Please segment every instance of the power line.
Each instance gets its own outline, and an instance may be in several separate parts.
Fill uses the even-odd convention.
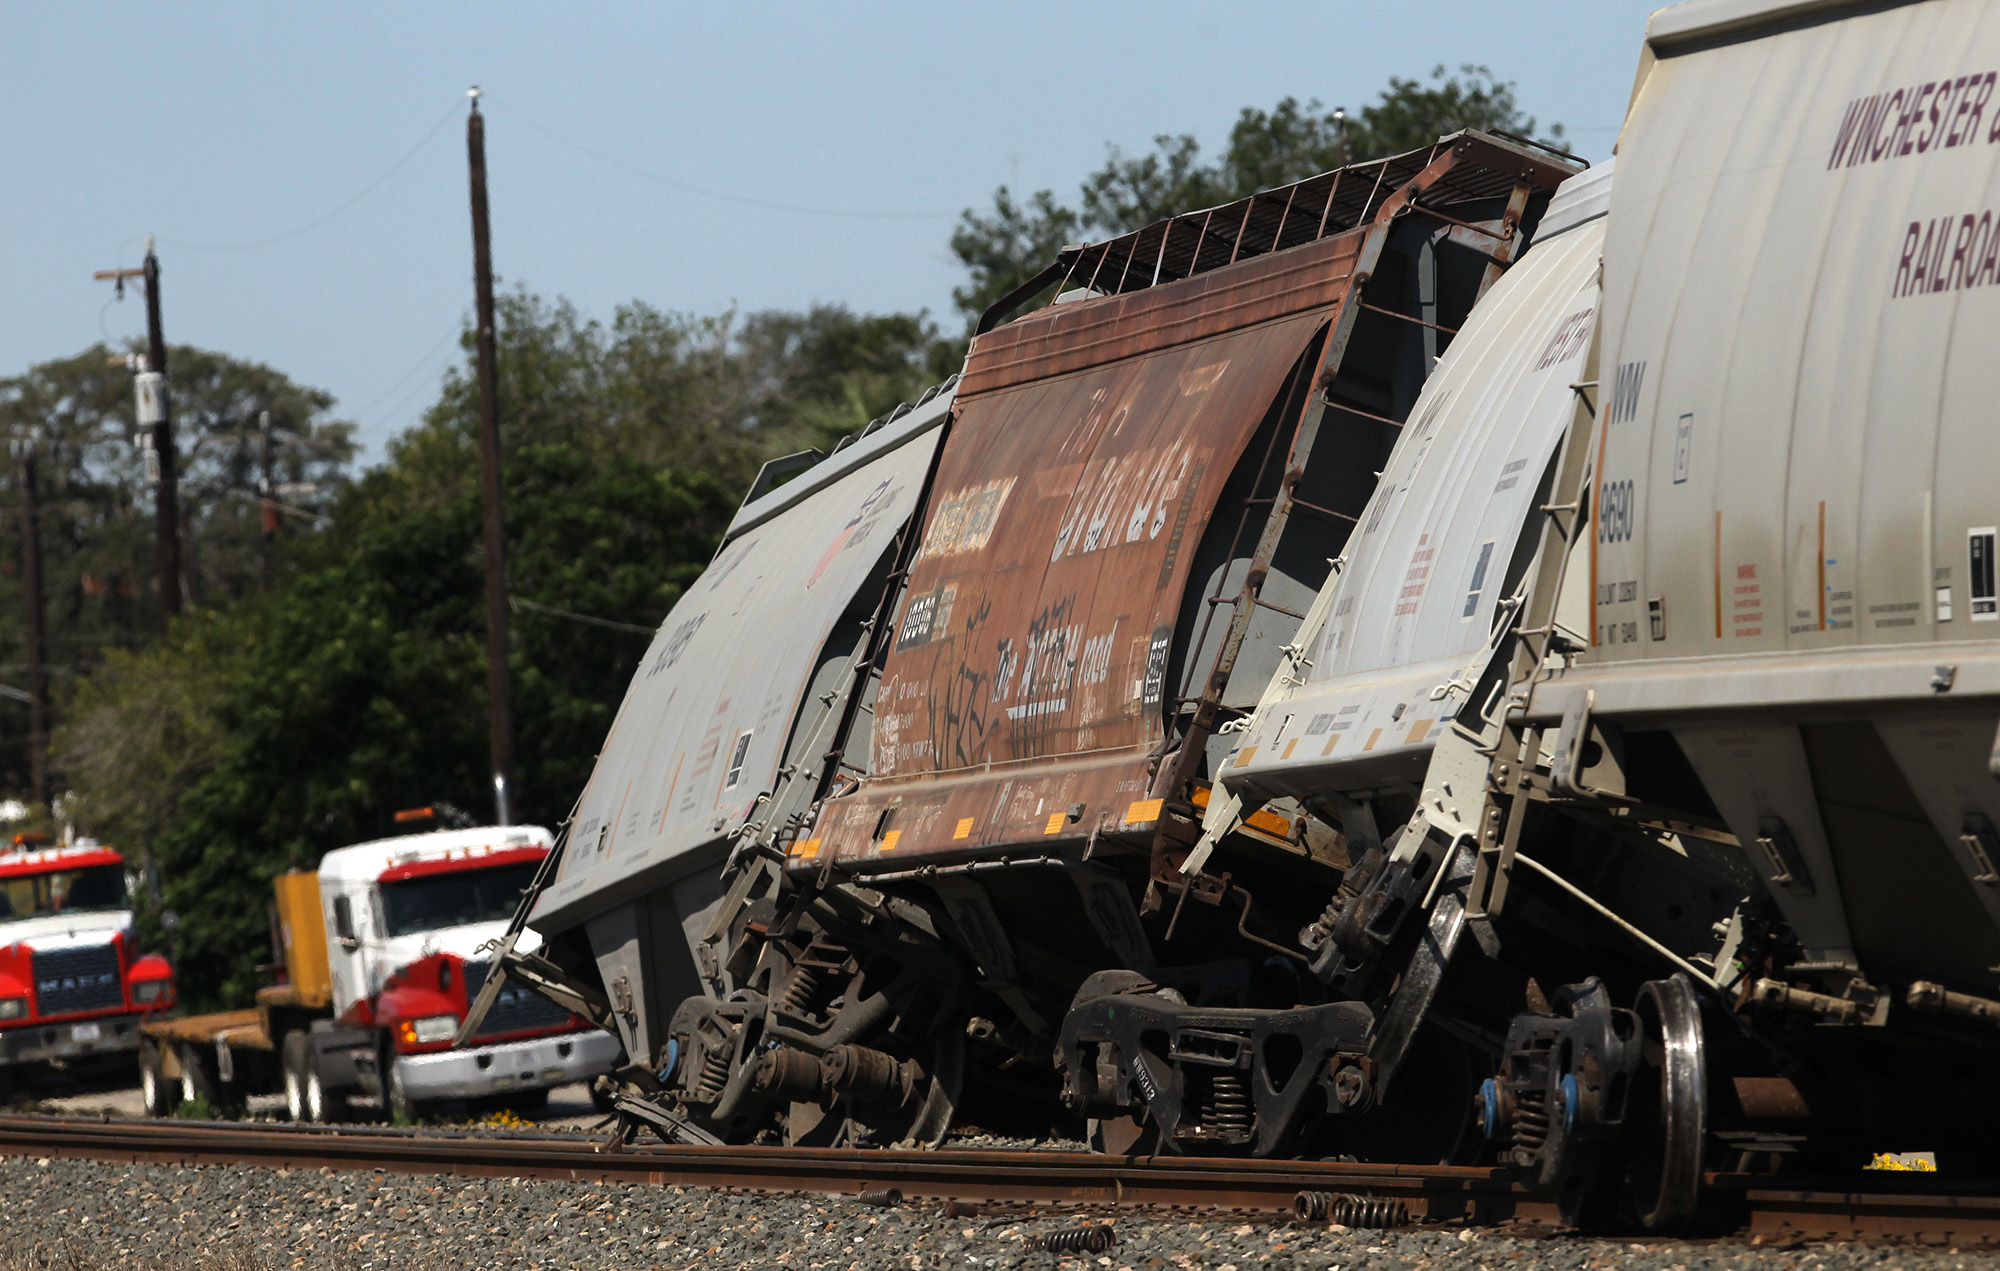
[[[650,636],[655,634],[655,628],[626,623],[579,613],[541,604],[513,595],[509,599],[510,607],[563,618],[591,625],[632,633]]]
[[[696,195],[734,204],[803,215],[853,219],[900,220],[938,219],[956,216],[957,211],[900,211],[821,208],[768,200],[705,187],[641,167],[551,129],[503,101],[497,102],[488,97],[488,105],[499,104],[504,112],[558,142],[623,171]]]
[[[355,194],[325,213],[298,227],[267,238],[237,244],[204,244],[161,238],[163,244],[184,249],[215,252],[233,252],[257,249],[278,244],[308,233],[356,205],[392,177],[431,142],[456,116],[455,104],[414,146]]]
[[[432,363],[448,343],[459,338],[463,331],[455,330],[449,332],[435,344],[399,378],[367,403],[352,413],[358,428],[366,428],[363,419],[409,383],[413,377]],[[395,406],[399,409],[407,398],[399,398]],[[396,413],[392,410],[384,414]]]

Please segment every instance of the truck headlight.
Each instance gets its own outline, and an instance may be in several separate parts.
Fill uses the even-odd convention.
[[[8,1020],[24,1018],[27,1014],[27,999],[22,996],[12,998],[0,998],[0,1020]]]
[[[405,1044],[431,1044],[450,1040],[458,1031],[459,1021],[455,1015],[438,1015],[402,1022],[399,1031]]]
[[[134,981],[131,988],[133,1002],[140,1004],[150,1004],[163,1000],[168,994],[169,982],[165,980]]]

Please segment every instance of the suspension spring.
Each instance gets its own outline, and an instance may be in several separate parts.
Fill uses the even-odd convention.
[[[1298,1221],[1327,1222],[1352,1228],[1382,1229],[1406,1226],[1410,1221],[1407,1207],[1404,1201],[1361,1196],[1356,1194],[1315,1191],[1300,1191],[1295,1200],[1294,1211]]]
[[[1224,1072],[1213,1076],[1211,1084],[1211,1103],[1205,1111],[1204,1128],[1212,1128],[1220,1134],[1249,1137],[1253,1123],[1253,1115],[1247,1091],[1240,1076],[1233,1072]]]
[[[820,987],[819,975],[814,968],[798,964],[794,970],[785,992],[779,1003],[779,1010],[796,1016],[807,1014],[816,1003]]]
[[[730,1074],[730,1059],[728,1054],[719,1050],[709,1050],[704,1053],[701,1069],[690,1094],[695,1102],[712,1102],[720,1096],[727,1084]]]
[[[1075,1253],[1079,1252],[1102,1253],[1110,1249],[1116,1242],[1115,1229],[1109,1225],[1094,1224],[1044,1234],[1030,1235],[1027,1240],[1028,1247],[1033,1250],[1057,1253]]]
[[[1546,1090],[1520,1091],[1515,1097],[1515,1110],[1512,1141],[1516,1159],[1524,1163],[1542,1148],[1548,1138],[1550,1123]]]

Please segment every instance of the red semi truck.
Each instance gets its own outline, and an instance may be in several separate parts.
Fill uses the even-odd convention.
[[[122,854],[87,838],[48,847],[24,834],[0,854],[0,1097],[7,1095],[21,1069],[38,1063],[79,1070],[130,1064],[138,1048],[141,1023],[173,1007],[175,996],[171,967],[164,957],[139,951]]]

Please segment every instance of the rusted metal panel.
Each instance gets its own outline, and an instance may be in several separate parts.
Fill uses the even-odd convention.
[[[1329,393],[1359,299],[1395,223],[1405,216],[1483,202],[1482,224],[1442,215],[1443,233],[1477,233],[1493,262],[1510,260],[1529,192],[1550,189],[1575,168],[1477,134],[1458,134],[1429,149],[1174,220],[1076,252],[1058,304],[977,337],[960,389],[960,412],[943,455],[876,706],[873,767],[855,791],[823,803],[817,822],[790,850],[797,869],[843,859],[875,872],[919,856],[933,861],[1130,831],[1131,846],[1164,823],[1163,804],[1199,759],[1313,440],[1321,390]],[[1209,599],[1234,606],[1221,648],[1191,648],[1180,631],[1195,552],[1248,443],[1265,422],[1284,471],[1227,554],[1251,553],[1237,590]],[[1179,686],[1165,682],[1171,660],[1198,652],[1186,669],[1201,686],[1180,758],[1161,769],[1170,733],[1164,713],[1190,708]]]
[[[982,336],[960,389],[967,398],[1037,379],[1048,378],[1336,304],[1348,287],[1362,235],[1349,233],[1241,264],[1227,271],[1196,276],[1177,285],[1045,308]]]
[[[799,855],[908,855],[1081,835],[1102,821],[1111,829],[1158,819],[1144,807],[1150,751],[1160,739],[1167,649],[1193,555],[1222,482],[1326,318],[1320,311],[965,400],[937,476],[929,518],[877,699],[873,775],[860,795],[833,801]]]

